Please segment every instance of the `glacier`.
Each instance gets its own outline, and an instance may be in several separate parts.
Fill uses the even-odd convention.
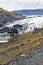
[[[31,31],[31,32],[36,28],[40,29],[43,28],[43,16],[28,16],[24,18],[24,19],[16,21],[11,22],[6,24],[5,26],[8,27],[13,27],[15,25],[22,25],[22,30],[17,29],[20,30],[18,32],[20,35],[22,31],[22,33],[25,32],[23,33],[27,32]],[[27,28],[26,29],[26,27],[27,27]],[[25,29],[25,30],[24,31],[24,29]]]
[[[14,36],[22,34],[28,32],[33,32],[36,28],[39,29],[43,28],[43,15],[39,16],[33,15],[35,16],[31,15],[33,16],[26,16],[24,19],[18,20],[11,22],[10,21],[7,23],[2,27],[0,27],[0,43],[8,42],[8,39],[10,39],[10,36],[11,35],[13,34]],[[5,40],[4,38],[2,41],[1,37],[3,37],[7,39]],[[6,38],[8,35],[9,38]],[[2,34],[1,32],[2,30]],[[10,33],[9,32],[10,30]],[[12,33],[11,34],[11,32],[12,32]]]

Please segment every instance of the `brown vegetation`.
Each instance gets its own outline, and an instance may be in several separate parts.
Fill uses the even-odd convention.
[[[3,63],[3,65],[8,63],[19,58],[21,56],[22,56],[23,53],[24,55],[28,53],[32,53],[31,52],[38,49],[39,48],[43,47],[43,29],[39,30],[38,32],[34,33],[29,32],[21,35],[19,35],[10,39],[8,43],[4,43],[0,44],[0,65],[2,65]]]

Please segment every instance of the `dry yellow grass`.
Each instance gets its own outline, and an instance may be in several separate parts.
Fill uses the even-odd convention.
[[[0,65],[9,63],[10,62],[13,60],[15,60],[20,56],[23,54],[26,54],[38,49],[38,48],[43,47],[43,29],[41,30],[39,30],[39,31],[35,33],[31,33],[31,32],[20,35],[16,36],[18,37],[13,37],[12,40],[11,38],[9,42],[4,44],[0,44]]]

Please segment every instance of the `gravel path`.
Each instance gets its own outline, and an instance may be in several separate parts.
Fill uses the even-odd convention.
[[[16,65],[43,65],[43,48],[41,49],[40,49],[37,51],[33,52],[29,55],[28,53],[25,58],[24,56],[22,59],[22,57],[17,60],[15,64]]]

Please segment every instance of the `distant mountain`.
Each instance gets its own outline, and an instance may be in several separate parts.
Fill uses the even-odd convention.
[[[17,10],[12,12],[14,13],[24,15],[43,15],[43,9],[28,9],[30,10],[26,9],[28,10],[25,9],[23,10]]]
[[[18,14],[13,13],[5,10],[1,8],[0,9],[0,27],[4,25],[5,25],[5,23],[14,21],[20,19],[22,19],[24,17]]]

